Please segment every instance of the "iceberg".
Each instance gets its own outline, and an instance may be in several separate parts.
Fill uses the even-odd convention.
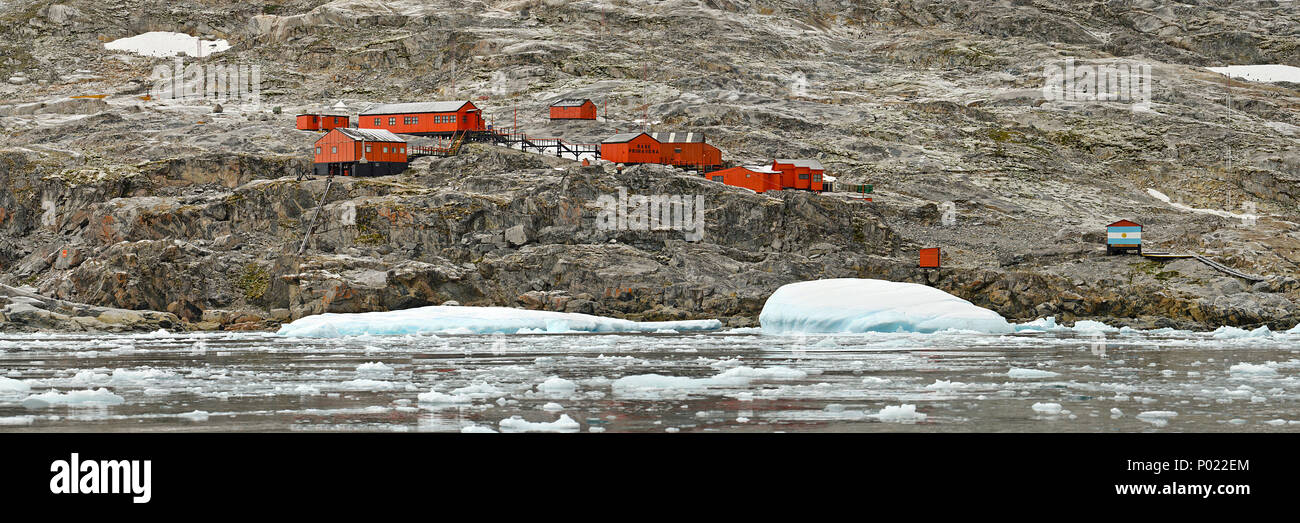
[[[919,284],[870,279],[827,279],[788,284],[776,290],[767,300],[760,315],[760,323],[765,333],[826,333],[905,332],[931,333],[950,329],[1002,334],[1014,332],[1015,327],[998,314],[940,290]]]
[[[451,334],[487,334],[609,332],[642,332],[651,333],[665,329],[671,329],[679,332],[716,330],[722,327],[717,319],[652,322],[642,322],[575,313],[530,310],[501,307],[427,306],[405,310],[358,313],[329,313],[305,317],[281,326],[277,334],[294,337],[335,337],[369,335]]]

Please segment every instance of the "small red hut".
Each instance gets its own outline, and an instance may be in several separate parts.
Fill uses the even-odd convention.
[[[614,163],[631,164],[654,163],[660,163],[661,155],[661,143],[646,132],[626,133],[613,135],[603,141],[600,145],[601,158]]]
[[[566,119],[597,120],[597,106],[590,99],[562,99],[557,101],[550,106],[550,120],[557,120]]]
[[[745,188],[761,193],[770,190],[781,190],[781,173],[766,166],[741,166],[715,171],[707,174],[712,181]]]
[[[377,176],[397,174],[405,170],[407,166],[407,145],[405,140],[386,130],[335,128],[315,142],[315,152],[313,172],[318,175],[363,176]]]
[[[649,135],[662,144],[659,163],[683,167],[693,167],[700,168],[721,166],[721,154],[719,149],[705,142],[705,137],[702,133],[688,132],[660,132]]]
[[[824,167],[816,159],[775,159],[772,166],[773,170],[781,171],[782,187],[823,192],[823,183]]]
[[[458,133],[486,131],[486,124],[481,110],[470,101],[442,101],[407,103],[377,104],[372,106],[359,114],[358,127],[365,129],[382,129],[393,133],[429,136],[448,136]]]
[[[349,127],[349,117],[344,115],[322,114],[300,114],[296,116],[296,128],[300,130],[323,131],[328,131],[337,127]]]

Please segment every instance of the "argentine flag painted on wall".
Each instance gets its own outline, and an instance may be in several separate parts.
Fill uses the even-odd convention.
[[[1125,245],[1141,243],[1141,226],[1116,226],[1107,228],[1107,244],[1120,244]]]

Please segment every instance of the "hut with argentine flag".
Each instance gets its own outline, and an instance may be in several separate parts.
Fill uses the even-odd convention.
[[[1107,255],[1124,253],[1129,250],[1137,250],[1140,255],[1141,251],[1141,241],[1142,225],[1128,220],[1120,220],[1107,226]]]

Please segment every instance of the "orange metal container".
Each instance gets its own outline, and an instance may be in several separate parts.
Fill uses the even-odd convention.
[[[940,248],[924,248],[920,250],[919,267],[924,268],[940,268]]]

